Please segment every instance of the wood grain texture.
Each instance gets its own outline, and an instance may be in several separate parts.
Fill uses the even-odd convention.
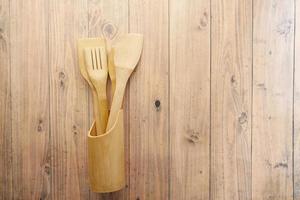
[[[118,36],[128,32],[128,0],[112,0],[108,1],[102,0],[88,0],[88,21],[89,37],[97,37],[101,36],[111,40],[115,40]],[[129,191],[129,181],[130,177],[129,170],[129,116],[129,100],[128,96],[125,96],[124,115],[125,138],[125,142],[126,178],[126,185],[125,189],[117,192],[104,194],[99,194],[90,192],[90,199],[99,199],[104,200],[117,199],[115,200],[124,199],[128,199]],[[90,100],[90,123],[93,119],[92,112],[92,104]]]
[[[49,1],[49,68],[50,74],[50,111],[51,133],[50,137],[51,145],[51,199],[89,199],[89,191],[87,173],[87,152],[86,139],[88,131],[90,127],[88,112],[88,88],[80,74],[77,57],[77,48],[76,46],[78,38],[87,37],[88,32],[87,27],[87,0],[65,1],[55,1]]]
[[[5,0],[1,0],[0,3],[0,67],[0,129],[0,157],[1,155],[0,164],[0,179],[1,183],[0,190],[0,199],[11,199],[13,194],[12,181],[12,147],[11,124],[11,88],[10,75],[11,71],[10,60],[10,34],[9,26],[10,28],[10,23],[9,2]]]
[[[219,0],[212,0],[211,13],[212,11],[211,34],[211,135],[211,199],[226,199],[230,200],[237,199],[251,199],[251,105],[252,83],[252,1],[242,0],[227,1]]]
[[[210,1],[187,1],[182,0],[178,1],[170,1],[170,102],[170,154],[171,158],[170,163],[170,199],[209,199],[209,159],[210,129]]]
[[[222,199],[259,200],[300,199],[300,89],[299,48],[300,0],[234,0],[230,1],[220,0],[155,0],[151,1],[129,0],[68,0],[64,1],[28,0],[0,0],[0,194],[0,199],[94,199],[105,200],[190,199],[217,200]],[[102,36],[112,41],[120,35],[129,32],[144,33],[144,47],[140,62],[130,78],[124,100],[126,171],[126,188],[117,192],[101,194],[91,192],[87,172],[87,133],[93,121],[93,108],[91,92],[79,71],[76,44],[78,38]]]
[[[300,199],[300,1],[296,0],[295,3],[295,18],[295,28],[296,26],[295,32],[295,36],[294,41],[295,45],[294,54],[294,104],[294,125],[293,129],[294,137],[294,187],[294,199]]]
[[[45,199],[49,197],[51,176],[50,161],[49,130],[49,94],[48,41],[48,12],[47,1],[39,0],[34,0],[26,2],[17,0],[12,0],[10,3],[10,18],[11,66],[11,91],[12,113],[12,151],[13,155],[12,162],[13,178],[12,176],[13,199]]]
[[[252,199],[293,199],[293,160],[292,153],[293,149],[292,136],[292,125],[293,117],[292,113],[293,101],[293,69],[294,25],[294,0],[280,1],[275,2],[271,0],[262,1],[254,0],[253,3],[253,98],[253,106],[252,165]]]
[[[130,119],[129,125],[130,133],[130,192],[129,199],[168,199],[168,167],[168,116],[168,56],[168,0],[141,1],[137,0],[130,0],[129,9],[129,32],[140,33],[144,35],[143,53],[140,62],[131,76],[130,81],[130,111],[129,109]],[[154,104],[156,100],[160,100],[160,105],[157,109]]]

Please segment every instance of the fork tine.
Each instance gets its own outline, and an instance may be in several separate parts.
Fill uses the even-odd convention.
[[[100,48],[97,48],[98,52],[99,62],[100,60],[99,64],[100,62],[100,69],[102,69],[102,65],[101,52]]]
[[[94,63],[94,70],[98,69],[98,62],[95,50],[95,48],[92,49],[93,57],[95,62]]]
[[[89,48],[85,48],[84,52],[85,54],[86,59],[85,59],[87,63],[87,67],[91,70],[108,70],[107,65],[107,60],[105,47],[100,46],[102,47]]]
[[[97,62],[97,69],[100,69],[100,61],[97,51],[98,48],[94,48],[94,51]]]
[[[106,51],[105,47],[101,47],[99,48],[100,52],[101,64],[102,69],[104,70],[108,70],[107,65],[107,58]]]
[[[92,68],[94,69],[94,62],[92,49],[90,52],[92,64]]]

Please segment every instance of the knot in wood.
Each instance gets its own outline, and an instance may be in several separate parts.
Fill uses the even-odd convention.
[[[107,22],[103,24],[102,27],[102,34],[103,34],[105,38],[112,39],[114,38],[117,32],[117,27],[111,23],[109,22]]]
[[[161,110],[160,109],[160,104],[161,106],[160,100],[155,100],[154,104],[157,111]]]
[[[208,23],[208,16],[207,12],[204,12],[203,15],[204,16],[200,18],[200,22],[198,26],[199,29],[201,30],[205,29]]]
[[[200,142],[200,134],[199,132],[192,129],[189,129],[188,131],[187,129],[186,138],[189,142],[194,144]]]
[[[72,131],[76,131],[77,129],[76,125],[73,125],[72,129],[74,130]]]
[[[64,72],[59,72],[58,79],[59,77],[59,84],[61,88],[64,88],[65,86],[65,82],[66,76]]]
[[[78,131],[77,133],[77,127],[78,126],[74,125],[72,127],[73,134],[76,135],[77,135]]]
[[[38,132],[42,132],[43,128],[43,120],[41,119],[39,119],[37,129]]]
[[[243,124],[247,122],[247,113],[246,112],[242,112],[238,120],[240,124]]]
[[[48,175],[50,175],[51,171],[49,164],[46,164],[44,167],[44,172]]]
[[[59,72],[59,79],[61,80],[65,78],[65,73],[63,72]]]

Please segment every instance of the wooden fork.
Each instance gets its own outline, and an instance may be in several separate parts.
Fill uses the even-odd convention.
[[[108,73],[107,62],[106,51],[104,46],[98,46],[100,47],[86,48],[84,50],[85,58],[87,69],[88,74],[90,78],[90,80],[94,86],[95,87],[98,98],[98,100],[100,115],[96,116],[96,122],[100,123],[99,128],[100,126],[100,130],[97,130],[97,135],[105,133],[108,117],[108,104],[106,92],[106,88]]]

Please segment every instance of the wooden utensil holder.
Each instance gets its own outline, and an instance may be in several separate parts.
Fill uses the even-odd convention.
[[[88,134],[88,169],[90,185],[93,192],[103,193],[116,191],[122,189],[125,185],[125,172],[124,137],[124,129],[123,114],[123,110],[120,110],[116,121],[112,128],[104,134],[96,136],[95,122],[93,123],[91,128]]]

